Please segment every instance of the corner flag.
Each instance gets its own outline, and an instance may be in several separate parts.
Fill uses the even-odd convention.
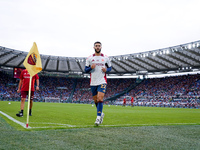
[[[31,87],[32,78],[35,74],[39,73],[42,69],[42,65],[40,55],[38,51],[38,49],[36,43],[34,42],[32,47],[25,59],[23,63],[23,64],[29,73],[30,74],[29,87],[28,102],[27,117],[27,121],[26,128],[28,128],[29,118],[29,113],[30,103]]]
[[[29,73],[31,77],[32,76],[33,76],[38,73],[42,70],[42,67],[40,55],[38,51],[38,49],[36,43],[34,42],[32,47],[25,59],[23,63],[23,64]]]

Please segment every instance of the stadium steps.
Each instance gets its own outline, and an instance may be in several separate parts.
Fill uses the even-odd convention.
[[[128,88],[121,92],[115,95],[108,98],[104,99],[104,101],[110,101],[115,100],[120,97],[122,96],[133,89],[144,81],[145,80],[139,80],[137,81],[132,85],[128,87]]]
[[[77,79],[75,79],[74,82],[72,91],[67,101],[70,102],[72,102],[73,97],[74,93],[77,83]]]

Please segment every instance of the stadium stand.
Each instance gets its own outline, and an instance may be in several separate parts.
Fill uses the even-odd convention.
[[[133,78],[117,79],[108,79],[108,83],[107,92],[105,97],[105,101],[111,97],[115,96],[122,92],[126,93],[110,102],[105,102],[115,105],[121,105],[125,95],[127,97],[128,103],[126,104],[130,104],[129,96],[133,96],[135,99],[134,105],[138,106],[167,107],[181,107],[200,108],[200,74],[193,75],[188,75],[168,77],[159,78],[145,79],[139,84],[133,88],[132,86],[137,80]],[[41,102],[45,102],[45,97],[49,97],[60,98],[63,103],[71,102],[74,103],[91,103],[93,102],[89,84],[90,78],[73,78],[57,77],[53,77],[40,75],[40,91],[35,92],[35,96],[34,101]],[[0,73],[0,100],[5,101],[20,101],[20,95],[16,92],[19,80],[12,77],[13,76],[1,70]],[[131,87],[133,89],[128,89]]]
[[[115,56],[109,56],[112,66],[112,71],[106,74],[113,76],[113,75],[118,76],[130,75],[131,76],[150,75],[159,73],[162,74],[175,73],[200,71],[200,41],[195,41],[193,42],[187,43],[179,45],[167,47],[165,48],[148,51]],[[84,69],[87,57],[66,57],[46,55],[40,54],[43,68],[42,71],[44,73],[51,72],[58,74],[62,74],[74,76],[79,76],[83,77],[85,76],[89,76],[89,73],[84,72]],[[4,67],[16,68],[14,67],[20,68],[24,68],[23,62],[28,53],[23,51],[13,49],[4,47],[5,46],[0,46],[0,66],[6,68]]]
[[[128,76],[136,77],[131,79],[123,79],[119,78],[115,79],[108,79],[107,91],[105,97],[105,103],[116,104],[120,104],[125,95],[127,99],[131,96],[135,97],[135,105],[150,106],[196,107],[199,107],[199,86],[200,82],[199,79],[200,65],[200,41],[195,41],[189,43],[148,51],[115,56],[109,56],[112,66],[112,71],[106,74],[111,77]],[[36,91],[34,101],[44,102],[48,98],[56,99],[60,98],[60,102],[66,103],[70,102],[77,103],[93,103],[89,85],[89,74],[84,71],[85,64],[87,57],[65,57],[46,55],[41,54],[42,66],[43,66],[42,71],[39,75],[40,77],[40,91]],[[28,53],[20,50],[17,50],[0,46],[0,76],[1,74],[0,83],[0,100],[9,100],[20,101],[20,96],[16,91],[19,80],[13,77],[13,75],[19,76],[20,72],[19,71],[24,68],[23,62]],[[178,74],[177,76],[169,77],[146,79],[142,80],[140,77],[145,78],[154,75],[162,75]],[[186,75],[178,76],[179,72],[181,74],[186,73],[196,73],[196,75]]]
[[[0,82],[0,99],[3,100],[19,100],[21,99],[17,92],[16,93],[16,88],[18,84],[14,78],[10,75],[5,72],[1,71],[0,72],[0,77],[1,75]]]
[[[170,77],[158,78],[150,79],[146,79],[139,85],[127,93],[116,100],[115,104],[122,104],[123,99],[126,95],[126,97],[132,96],[135,97],[135,105],[144,106],[148,106],[177,107],[195,107],[195,108],[199,107],[200,99],[200,74],[195,74],[197,75],[189,75]]]
[[[127,104],[130,105],[130,97],[133,96],[135,101],[133,105],[140,106],[165,107],[179,107],[200,108],[200,75],[198,74],[200,71],[200,40],[192,42],[165,48],[143,52],[114,56],[109,56],[112,66],[112,71],[106,74],[110,77],[116,77],[111,79],[107,79],[108,83],[106,94],[104,98],[104,103],[106,104],[121,105],[124,97],[128,98]],[[66,103],[93,103],[92,97],[89,84],[89,74],[84,71],[85,64],[87,57],[65,57],[46,55],[41,55],[42,65],[42,72],[39,73],[40,81],[40,90],[35,92],[35,96],[34,101],[41,102],[45,102],[45,98],[51,100],[55,99],[59,99],[59,102]],[[17,79],[20,74],[20,70],[24,68],[23,62],[28,53],[23,51],[13,49],[0,46],[0,101],[20,101],[20,95],[16,92],[19,80]],[[157,78],[146,78],[152,75],[164,75],[177,74],[176,76]],[[131,76],[136,78],[115,78],[120,76]],[[180,74],[189,73],[192,75],[177,75]]]

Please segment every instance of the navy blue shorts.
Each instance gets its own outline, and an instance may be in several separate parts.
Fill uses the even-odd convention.
[[[92,95],[94,96],[97,95],[98,91],[99,92],[105,93],[106,92],[106,88],[107,84],[100,84],[102,85],[95,86],[91,86]]]

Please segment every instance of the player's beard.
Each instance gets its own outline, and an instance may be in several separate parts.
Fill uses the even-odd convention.
[[[95,52],[97,53],[100,53],[101,52],[101,48],[98,52],[95,48]]]

